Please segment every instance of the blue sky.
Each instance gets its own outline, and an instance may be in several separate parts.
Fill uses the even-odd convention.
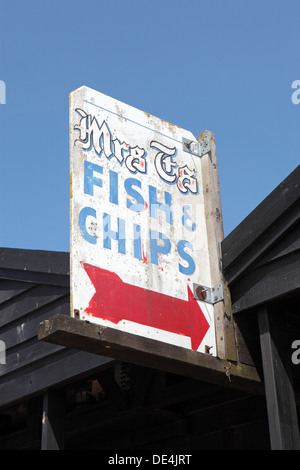
[[[0,0],[0,79],[6,83],[6,105],[0,105],[0,211],[1,215],[0,246],[5,247],[69,251],[69,93],[80,86],[85,85],[188,130],[197,136],[206,128],[214,133],[216,140],[224,230],[227,235],[287,176],[298,166],[300,151],[300,106],[292,103],[292,81],[300,80],[299,57],[300,29],[300,1],[289,0],[285,2],[259,0],[158,0],[108,0],[71,0]]]

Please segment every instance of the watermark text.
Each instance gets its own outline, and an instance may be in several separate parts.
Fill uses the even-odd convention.
[[[294,340],[291,346],[292,349],[295,350],[292,354],[291,357],[292,362],[295,366],[296,365],[300,364],[300,340]]]
[[[294,80],[292,83],[291,88],[296,90],[292,93],[291,98],[292,103],[296,105],[300,103],[300,80]]]
[[[2,80],[0,80],[0,104],[6,104],[6,85],[4,81]]]
[[[1,341],[0,339],[0,365],[2,364],[6,364],[6,347],[4,341]]]

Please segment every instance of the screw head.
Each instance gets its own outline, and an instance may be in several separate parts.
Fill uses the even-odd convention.
[[[202,286],[197,286],[197,289],[196,287],[195,292],[199,300],[203,300],[203,301],[205,300],[207,296],[206,289]]]

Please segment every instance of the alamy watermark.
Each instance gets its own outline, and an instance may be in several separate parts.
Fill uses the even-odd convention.
[[[300,340],[294,340],[291,346],[291,348],[295,350],[292,354],[291,357],[292,363],[295,365],[299,365],[300,363]]]
[[[300,103],[300,80],[294,80],[292,83],[291,88],[296,90],[292,93],[291,98],[292,103],[296,105]]]
[[[6,347],[4,341],[1,341],[0,339],[0,365],[2,364],[6,364]]]
[[[6,104],[6,85],[4,81],[2,80],[0,80],[0,104]]]

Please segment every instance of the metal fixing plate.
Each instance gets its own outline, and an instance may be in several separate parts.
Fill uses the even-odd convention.
[[[199,142],[198,141],[194,141],[184,138],[182,139],[183,149],[183,150],[194,155],[201,157],[210,151],[210,143],[209,138],[205,138]]]
[[[206,303],[214,304],[224,299],[223,291],[223,287],[222,284],[213,287],[209,287],[198,284],[193,284],[194,298],[201,301],[208,302]]]

